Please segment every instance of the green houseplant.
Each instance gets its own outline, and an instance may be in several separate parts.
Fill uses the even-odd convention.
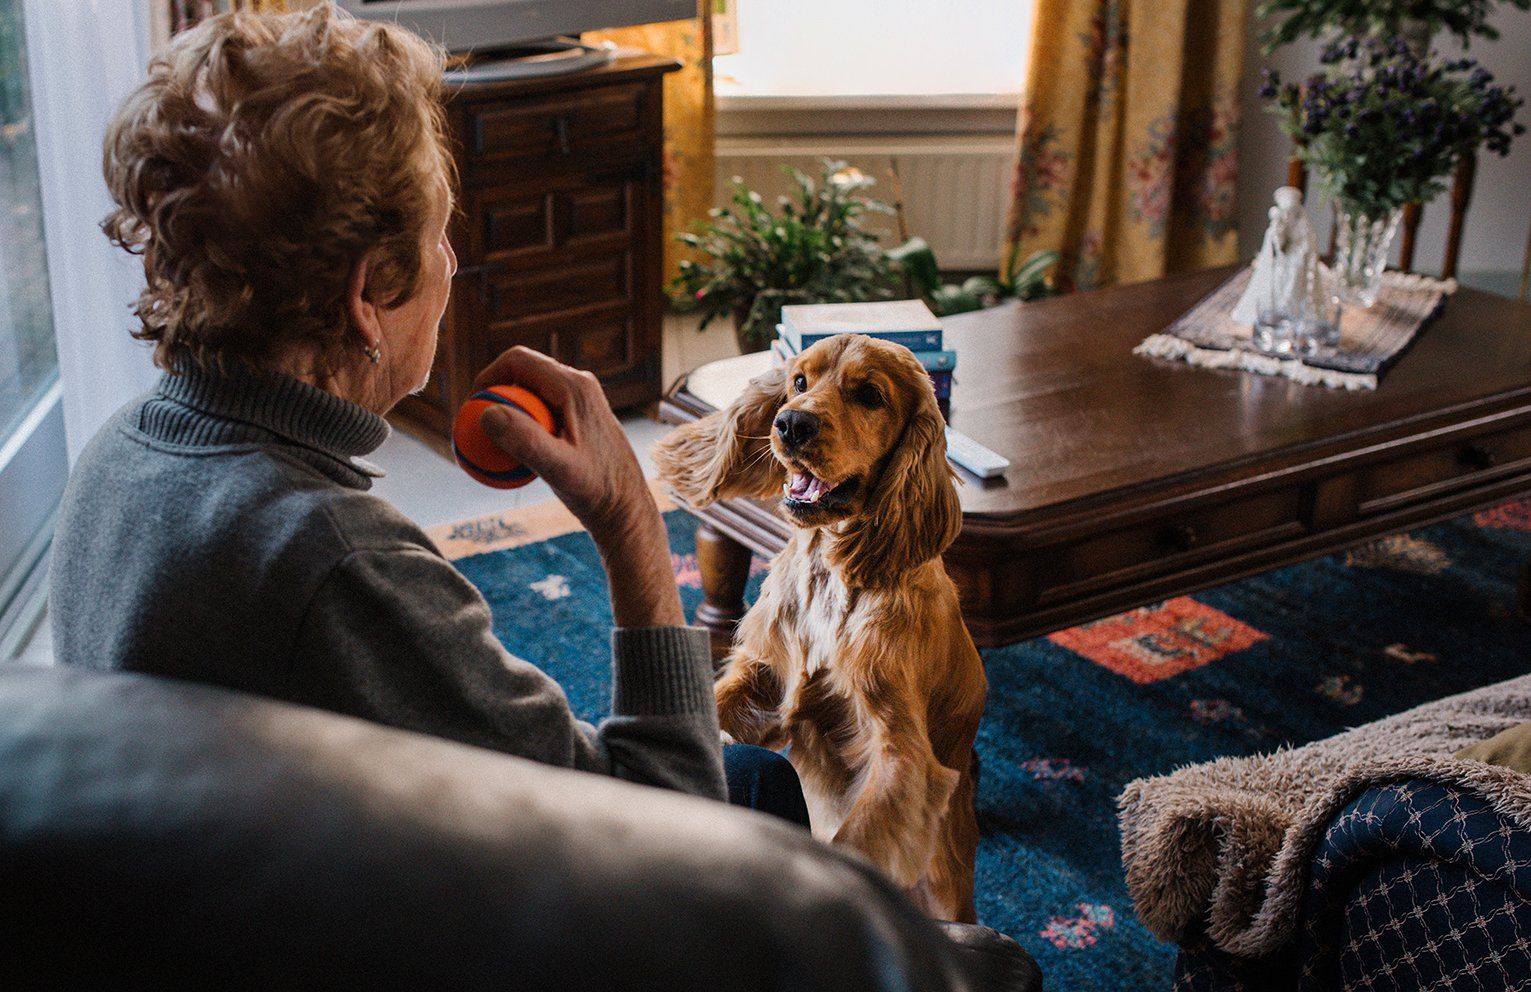
[[[763,198],[734,177],[729,208],[710,210],[710,219],[677,238],[705,256],[703,261],[683,260],[669,290],[677,309],[703,312],[702,329],[719,317],[732,316],[741,352],[767,348],[784,305],[796,303],[858,302],[918,294],[941,316],[979,309],[1009,298],[1027,300],[1052,294],[1046,275],[1060,257],[1053,251],[1040,251],[1022,259],[1013,247],[999,276],[974,276],[961,283],[943,283],[932,248],[922,237],[910,237],[898,247],[884,251],[876,235],[860,226],[868,213],[896,213],[889,205],[862,195],[875,181],[842,161],[824,159],[822,177],[817,181],[792,167],[783,168],[793,176],[796,195],[779,197],[776,212],[766,208]]]
[[[742,352],[767,348],[784,305],[793,303],[852,302],[893,298],[895,266],[874,235],[861,227],[865,214],[892,212],[889,206],[861,195],[875,180],[843,162],[825,159],[819,181],[787,166],[796,186],[793,196],[780,196],[775,212],[766,207],[761,196],[734,177],[729,207],[710,210],[710,220],[677,237],[706,257],[703,261],[684,260],[671,286],[672,298],[679,308],[703,311],[702,328],[721,316],[732,316]]]
[[[1499,34],[1487,21],[1492,10],[1502,2],[1524,11],[1531,8],[1531,0],[1264,0],[1256,9],[1260,19],[1281,19],[1261,35],[1267,52],[1303,36],[1319,37],[1330,34],[1381,38],[1404,37],[1419,56],[1424,55],[1429,36],[1441,30],[1458,37],[1466,44],[1474,35],[1494,40]]]
[[[1000,276],[974,275],[960,284],[942,282],[933,251],[923,238],[913,237],[888,253],[915,291],[925,298],[937,315],[943,316],[972,311],[995,305],[1005,299],[1029,300],[1052,295],[1054,291],[1046,276],[1060,258],[1059,252],[1048,250],[1034,252],[1023,260],[1014,245],[1010,247]]]

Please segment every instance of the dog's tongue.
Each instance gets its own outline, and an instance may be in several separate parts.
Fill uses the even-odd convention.
[[[832,488],[829,484],[806,472],[794,472],[790,481],[785,487],[787,496],[795,501],[807,503],[817,502],[820,498]]]

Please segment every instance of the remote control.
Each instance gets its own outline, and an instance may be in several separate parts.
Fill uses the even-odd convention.
[[[1008,460],[964,434],[955,430],[948,426],[946,430],[947,452],[948,459],[981,478],[987,479],[1004,475],[1010,464]]]

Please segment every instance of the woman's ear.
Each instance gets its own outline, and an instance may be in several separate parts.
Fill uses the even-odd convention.
[[[891,454],[864,507],[832,547],[831,557],[852,585],[873,586],[896,580],[902,573],[939,555],[956,539],[961,526],[961,511],[952,471],[946,459],[945,426],[929,385]]]
[[[786,369],[774,368],[751,380],[743,394],[725,409],[678,428],[655,444],[653,455],[661,477],[692,506],[705,506],[719,499],[744,496],[766,498],[780,490],[786,474],[769,449],[770,433],[777,410],[785,399]]]
[[[355,264],[348,280],[346,304],[349,317],[356,332],[361,338],[361,345],[369,351],[381,347],[383,340],[383,330],[378,305],[367,296],[367,284],[372,264],[372,257],[370,253],[361,257]]]

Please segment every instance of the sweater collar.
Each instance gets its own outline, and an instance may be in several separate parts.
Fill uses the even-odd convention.
[[[351,464],[368,475],[382,474],[358,457],[378,449],[391,432],[386,420],[350,401],[286,375],[238,367],[219,373],[190,369],[164,375],[158,388],[160,395],[212,417],[253,425],[294,443],[310,448]]]

